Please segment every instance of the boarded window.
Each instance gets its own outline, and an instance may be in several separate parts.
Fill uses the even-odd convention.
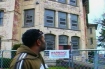
[[[54,27],[55,17],[54,19],[55,15],[55,12],[51,10],[45,10],[45,15],[44,16],[45,20],[43,21],[45,21],[44,25],[50,27]]]
[[[58,0],[58,2],[62,3],[66,3],[66,0]]]
[[[77,0],[70,0],[70,5],[75,6],[77,6]]]
[[[71,29],[76,30],[78,30],[78,15],[71,14]]]
[[[2,11],[0,11],[0,26],[3,25],[3,18],[4,12]]]
[[[55,36],[51,34],[45,34],[46,47],[46,50],[54,50],[55,48]]]
[[[25,10],[24,13],[24,26],[27,27],[33,27],[34,25],[34,21],[35,17],[34,19],[34,12],[35,14],[34,9],[27,9],[29,10]]]
[[[67,14],[62,12],[60,12],[59,11],[58,16],[59,28],[65,28],[66,30],[67,26]]]
[[[64,35],[60,35],[59,38],[59,45],[68,45],[68,37]]]

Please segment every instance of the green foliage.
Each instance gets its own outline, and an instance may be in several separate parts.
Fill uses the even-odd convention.
[[[23,44],[17,44],[13,45],[13,46],[12,50],[16,50]],[[11,56],[13,59],[16,54],[16,51],[12,51],[11,54]]]
[[[104,45],[105,39],[105,18],[102,18],[104,19],[97,22],[99,25],[100,26],[102,27],[100,32],[100,36],[98,38],[98,46],[105,47],[105,43]]]
[[[13,46],[12,50],[16,50],[23,44],[17,44],[13,45]]]

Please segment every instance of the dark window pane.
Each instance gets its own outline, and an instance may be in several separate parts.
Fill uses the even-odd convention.
[[[47,20],[48,23],[53,23],[53,21],[51,20]]]
[[[73,48],[72,46],[73,49],[79,48],[79,37],[72,37],[71,39]]]
[[[65,25],[67,23],[63,22],[60,22],[60,24]]]
[[[73,24],[71,25],[77,27],[77,24]]]
[[[90,38],[90,43],[92,46],[93,42],[93,38]]]
[[[76,30],[78,30],[78,15],[71,14],[71,29]]]
[[[72,23],[77,23],[77,21],[73,20],[72,19]]]
[[[49,16],[47,16],[47,19],[53,19],[53,17]]]

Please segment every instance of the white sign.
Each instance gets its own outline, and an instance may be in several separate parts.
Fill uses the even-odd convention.
[[[49,58],[55,59],[68,58],[69,58],[69,50],[50,50],[49,53]]]

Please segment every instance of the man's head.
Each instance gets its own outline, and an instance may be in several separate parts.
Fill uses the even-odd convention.
[[[43,32],[37,29],[32,29],[28,30],[24,33],[22,37],[22,41],[24,45],[29,47],[30,48],[36,47],[39,48],[40,52],[41,51],[45,50],[45,44],[46,44],[44,39]]]

